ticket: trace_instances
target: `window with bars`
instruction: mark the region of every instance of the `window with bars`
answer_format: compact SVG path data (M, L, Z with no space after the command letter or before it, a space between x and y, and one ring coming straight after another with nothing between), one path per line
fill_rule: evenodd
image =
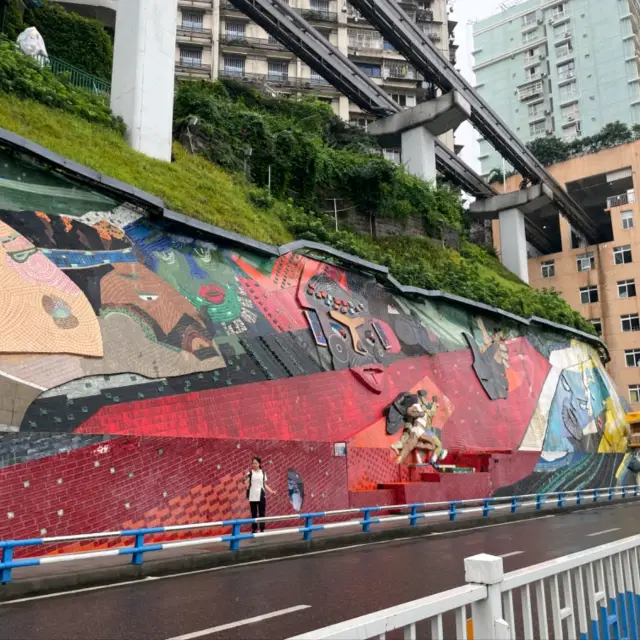
M204 22L204 14L200 12L184 11L182 13L182 27L186 29L197 30L203 30Z
M622 211L621 213L622 229L628 229L633 228L634 224L633 219L633 211L628 210L626 211Z
M630 279L617 282L618 296L620 298L628 298L636 296L636 290L635 283L634 279Z
M575 62L572 60L557 67L558 77L560 81L572 79L575 75Z
M629 349L625 351L625 358L626 366L630 368L636 368L640 367L640 349Z
M237 22L239 23L226 22L226 36L236 39L245 39L245 23Z
M580 289L581 304L588 304L597 303L599 300L598 286L587 286Z
M194 66L198 67L202 65L202 49L192 48L186 48L180 47L180 61L181 65L186 66Z
M328 0L311 0L310 4L310 8L312 11L325 12L329 12L330 8L330 4Z
M525 44L536 41L539 37L539 35L537 29L534 29L534 30L526 32L522 34L522 43Z
M288 79L288 75L289 65L287 61L268 61L268 80L282 81Z
M580 272L589 271L595 268L595 260L593 252L587 252L582 254L578 254L576 257L577 270Z
M329 84L320 74L315 71L316 70L311 69L310 72L310 78L314 83L323 84Z
M545 121L537 121L539 122L530 123L529 128L530 132L530 136L539 136L545 133Z
M635 384L633 385L629 385L629 398L630 402L635 404L640 402L640 385Z
M637 313L632 314L621 315L621 326L623 332L633 332L640 331L640 319Z
M383 40L379 33L369 30L348 29L348 45L350 48L363 49L376 49L383 50Z
M630 244L622 246L614 247L613 252L614 260L614 264L617 265L631 263L632 261L632 253Z
M225 74L229 76L233 76L242 77L245 72L245 59L241 57L229 57L225 56L223 60Z
M528 104L528 117L535 117L544 115L544 103L537 103L533 104Z
M578 93L577 90L577 85L575 81L573 81L563 85L559 89L559 101L563 102L577 98Z
M555 276L555 260L550 260L541 262L541 270L542 278L550 278Z

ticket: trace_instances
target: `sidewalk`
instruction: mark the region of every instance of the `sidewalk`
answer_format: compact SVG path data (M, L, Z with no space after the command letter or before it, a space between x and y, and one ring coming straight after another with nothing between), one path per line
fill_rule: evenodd
M441 533L451 533L467 529L586 509L601 508L622 503L622 499L594 504L573 505L562 508L549 506L538 512L534 507L523 508L514 515L508 510L490 513L487 518L477 514L458 514L456 521L450 522L446 511L437 517L419 521L417 526L411 527L405 521L373 524L370 533L363 533L359 526L315 531L311 541L304 541L297 528L277 536L242 540L238 551L229 551L229 543L200 544L192 546L145 553L143 565L131 565L131 555L119 555L12 569L12 582L0 586L0 602L28 596L102 585L275 558L285 558L289 556L379 541ZM625 498L624 503L640 502L640 498ZM122 546L130 546L133 539L124 539Z

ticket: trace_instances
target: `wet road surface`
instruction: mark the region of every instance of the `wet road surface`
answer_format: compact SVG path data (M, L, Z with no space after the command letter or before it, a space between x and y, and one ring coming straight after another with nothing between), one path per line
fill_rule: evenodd
M375 543L281 559L160 578L150 578L137 582L0 604L0 640L193 640L197 638L270 640L288 637L464 584L463 558L482 552L503 556L505 572L638 534L640 503L629 503L557 515L544 515L536 519L495 525L453 533Z

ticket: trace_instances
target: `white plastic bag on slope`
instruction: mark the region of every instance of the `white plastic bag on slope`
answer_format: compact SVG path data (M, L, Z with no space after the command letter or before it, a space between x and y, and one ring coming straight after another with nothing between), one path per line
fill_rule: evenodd
M39 60L42 64L46 63L48 56L43 38L35 27L29 27L20 34L17 39L17 43L20 49L23 53Z

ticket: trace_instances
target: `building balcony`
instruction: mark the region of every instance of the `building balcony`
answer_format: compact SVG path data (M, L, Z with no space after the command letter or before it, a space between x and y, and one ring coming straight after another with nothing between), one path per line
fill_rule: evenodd
M613 196L607 197L607 209L609 209L620 206L630 205L635 203L635 195L634 190L629 190L627 192Z
M415 20L418 22L434 22L434 15L432 10L426 9L417 9L415 15Z
M576 77L576 73L575 70L570 70L572 71L567 71L559 73L558 74L558 82L566 82L572 80Z
M298 11L302 17L313 22L327 22L334 23L338 21L338 17L337 12L333 12L329 11L312 9L299 9Z
M556 12L552 12L550 18L551 24L557 24L567 20L570 18L570 13L567 11L558 11Z
M539 81L533 84L522 87L518 89L518 98L522 101L537 97L543 94L543 83Z
M557 43L568 40L572 37L572 32L569 28L565 30L561 30L556 33L555 31L554 34L554 41Z
M202 10L206 12L211 12L213 3L212 0L178 0L178 7L181 8L187 9Z
M257 49L273 50L286 51L285 47L278 42L267 38L248 37L243 35L233 34L224 34L220 36L220 44L230 47Z
M360 53L374 57L381 57L384 50L383 42L360 43L353 41L349 41L348 46L349 53Z
M200 61L186 59L182 59L177 61L175 65L176 74L181 76L200 77L211 77L211 64Z
M303 78L281 73L269 73L265 74L249 73L233 69L223 69L219 71L220 77L228 78L252 84L259 85L267 84L271 87L276 88L287 88L299 90L319 88L323 87L335 91L331 86L324 78L318 77Z
M212 36L212 30L194 26L189 26L179 25L177 28L177 32L176 36L177 42L181 43L183 42L188 43L190 42L200 44L211 44Z

